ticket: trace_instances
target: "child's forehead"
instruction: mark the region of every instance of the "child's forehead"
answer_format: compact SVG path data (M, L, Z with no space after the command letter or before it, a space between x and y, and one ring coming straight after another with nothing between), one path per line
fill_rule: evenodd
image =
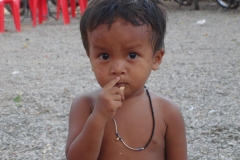
M128 34L132 36L140 36L145 37L143 36L149 37L149 35L152 31L151 32L151 27L150 27L145 24L144 24L140 26L135 26L129 22L121 18L116 18L113 23L112 23L109 28L109 24L104 24L106 23L101 24L94 29L90 32L89 30L88 33L88 37L94 38L98 38L103 37L110 32L117 33Z

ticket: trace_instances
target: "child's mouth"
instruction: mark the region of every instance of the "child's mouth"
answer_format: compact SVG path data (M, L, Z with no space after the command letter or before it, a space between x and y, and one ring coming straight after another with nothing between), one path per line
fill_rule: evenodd
M119 83L115 83L117 84L114 86L119 88L124 87L125 89L126 83L121 82L117 82Z

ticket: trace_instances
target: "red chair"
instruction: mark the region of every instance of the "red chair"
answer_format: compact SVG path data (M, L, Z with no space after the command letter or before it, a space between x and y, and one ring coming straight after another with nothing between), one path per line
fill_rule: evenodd
M81 8L81 13L83 14L87 6L87 0L79 0L80 10Z
M71 7L72 17L76 17L76 0L70 0ZM87 0L79 0L79 4L82 15L83 14L87 6Z
M60 9L61 8L63 16L64 24L69 24L70 22L69 16L68 13L68 4L67 0L58 0L57 3L57 8L56 19L58 20L59 19Z
M20 18L20 11L19 13L20 1L18 0L0 0L0 32L4 32L4 6L5 4L9 4L11 6L12 12L12 17L13 15L16 30L19 32L21 31Z
M31 12L33 24L33 26L36 26L37 22L37 14L38 16L39 24L42 24L43 20L47 19L45 18L48 12L47 11L47 1L45 0L28 0Z
M76 17L76 0L70 0L71 9L71 13L73 18ZM81 13L85 13L84 12L87 6L87 0L79 0L79 2ZM58 0L57 14L56 18L57 16L57 20L59 16L60 6L59 4L63 2L61 1L67 1L65 0ZM61 7L64 8L65 10L69 10L66 8L68 7L67 4ZM63 13L64 16L65 15L67 13Z

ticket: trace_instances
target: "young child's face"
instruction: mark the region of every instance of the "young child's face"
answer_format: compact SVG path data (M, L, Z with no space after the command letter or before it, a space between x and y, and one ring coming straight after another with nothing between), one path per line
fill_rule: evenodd
M150 74L152 70L156 70L159 66L164 52L159 50L154 55L153 51L153 47L150 39L151 35L151 31L149 27L145 25L137 27L135 27L131 24L124 21L126 20L119 18L114 21L109 31L108 25L100 25L92 32L88 34L89 47L89 51L88 56L89 56L93 71L95 75L97 80L101 87L105 86L111 80L118 76L120 77L120 81L116 84L116 88L117 87L125 86L124 92L125 96L126 97L133 94L142 89Z

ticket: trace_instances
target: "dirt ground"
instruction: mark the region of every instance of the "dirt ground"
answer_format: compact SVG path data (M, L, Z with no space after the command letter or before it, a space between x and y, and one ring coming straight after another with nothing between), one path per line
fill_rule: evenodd
M11 15L6 15L5 33L0 35L0 140L0 160L65 160L64 152L67 133L69 108L74 97L80 93L94 89L98 87L83 48L79 31L79 13L77 18L71 19L71 24L64 26L62 19L56 21L52 18L35 28L31 26L30 18L25 19L22 23L22 32L16 33ZM166 53L161 66L159 70L151 74L146 86L152 91L171 99L180 106L185 120L188 144L188 155L190 160L240 160L240 39L240 9L225 11L214 2L200 2L200 11L193 10L193 6L184 6L179 9L177 4L172 2L166 2L169 7L166 39L165 43Z

